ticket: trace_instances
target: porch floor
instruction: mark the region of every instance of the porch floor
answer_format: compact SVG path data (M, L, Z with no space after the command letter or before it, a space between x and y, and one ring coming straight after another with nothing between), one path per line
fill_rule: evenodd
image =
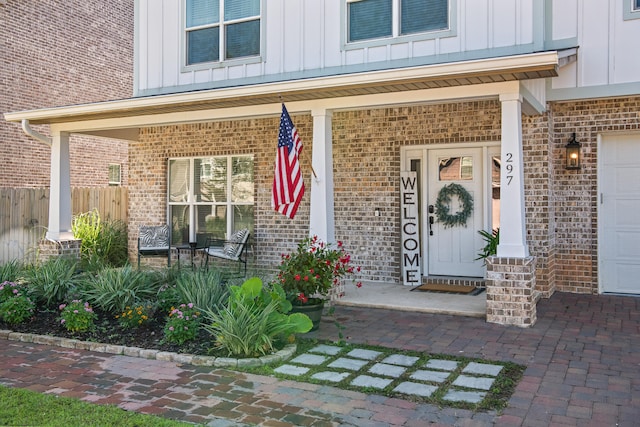
M435 292L411 291L415 287L398 284L370 283L363 283L361 289L351 285L347 286L346 295L337 301L337 305L393 309L406 311L457 315L461 316L486 317L486 291L474 296L470 295L439 293Z

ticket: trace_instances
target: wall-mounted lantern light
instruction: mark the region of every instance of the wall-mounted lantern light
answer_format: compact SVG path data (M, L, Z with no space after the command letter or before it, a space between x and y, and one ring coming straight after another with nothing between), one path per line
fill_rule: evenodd
M576 133L573 133L568 143L565 147L566 151L566 169L569 170L580 169L580 150L581 146L580 142L576 141L575 137Z

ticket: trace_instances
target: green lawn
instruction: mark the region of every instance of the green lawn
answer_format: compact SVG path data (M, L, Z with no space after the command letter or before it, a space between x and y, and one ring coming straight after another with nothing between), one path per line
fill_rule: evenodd
M92 404L75 399L37 393L29 390L4 387L0 385L0 426L47 426L56 427L63 426L67 427L80 426L84 427L97 426L139 427L156 426L163 427L186 426L193 426L193 424L179 422L154 416L129 412L114 406Z

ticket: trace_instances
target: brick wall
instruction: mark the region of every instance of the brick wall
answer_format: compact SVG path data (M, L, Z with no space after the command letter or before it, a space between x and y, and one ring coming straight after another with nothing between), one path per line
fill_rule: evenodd
M132 95L133 45L133 0L70 0L62 2L55 0L9 0L0 7L0 38L3 42L0 51L0 113L126 98ZM0 142L3 148L0 154L0 187L48 187L50 171L50 148L24 135L19 125L0 120ZM122 164L123 185L127 183L127 145L125 141L72 136L70 147L72 186L106 186L108 182L108 163ZM41 132L48 134L46 127L33 127Z
M355 264L362 266L364 280L400 283L399 193L400 147L447 143L499 141L501 112L498 100L473 102L342 112L333 112L334 185L336 236L353 255ZM552 104L548 113L538 116L523 116L523 140L527 234L527 241L536 269L535 290L548 298L555 290L588 293L597 292L596 248L596 136L598 132L639 129L640 97L628 99L590 101ZM256 193L256 258L265 269L278 265L280 253L292 250L297 240L308 233L312 118L308 115L294 115L293 119L304 143L302 162L308 189L295 220L291 221L271 210L270 201L278 117L152 128L142 130L140 142L131 144L130 201L130 247L135 250L138 225L159 224L166 221L166 170L168 157L245 154L254 154ZM584 165L581 171L567 171L564 167L564 146L573 130L583 145ZM381 216L375 217L375 208L380 208Z
M552 133L554 198L556 217L556 277L557 289L561 291L583 293L597 293L597 197L597 137L598 133L640 131L640 97L629 97L561 103L554 103L551 125ZM578 170L565 170L564 165L565 157L564 148L573 132L582 145L582 168Z
M334 190L335 204L336 236L353 255L355 264L362 266L364 280L400 283L399 222L400 213L399 192L400 146L453 142L474 142L497 141L500 135L500 108L497 102L487 101L433 106L422 106L333 113ZM293 250L297 241L308 234L310 181L310 165L312 146L312 117L308 115L292 115L303 142L302 166L308 189L293 222L271 210L271 187L279 118L271 118L148 128L141 131L140 141L130 145L130 250L135 254L138 227L143 224L160 224L166 222L166 179L168 158L215 155L253 154L255 163L256 207L255 230L256 258L264 268L274 268L279 262L281 253ZM380 217L374 216L375 208L380 208Z

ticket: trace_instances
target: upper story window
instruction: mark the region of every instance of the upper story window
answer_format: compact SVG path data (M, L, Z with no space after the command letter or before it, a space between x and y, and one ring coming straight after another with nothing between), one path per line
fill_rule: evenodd
M623 0L623 20L631 20L640 19L640 0Z
M260 0L186 0L186 17L185 21L186 39L186 64L189 65L207 62L213 62L260 55Z
M355 42L380 38L393 37L418 33L445 30L449 28L449 0L347 0L347 8L348 42Z

